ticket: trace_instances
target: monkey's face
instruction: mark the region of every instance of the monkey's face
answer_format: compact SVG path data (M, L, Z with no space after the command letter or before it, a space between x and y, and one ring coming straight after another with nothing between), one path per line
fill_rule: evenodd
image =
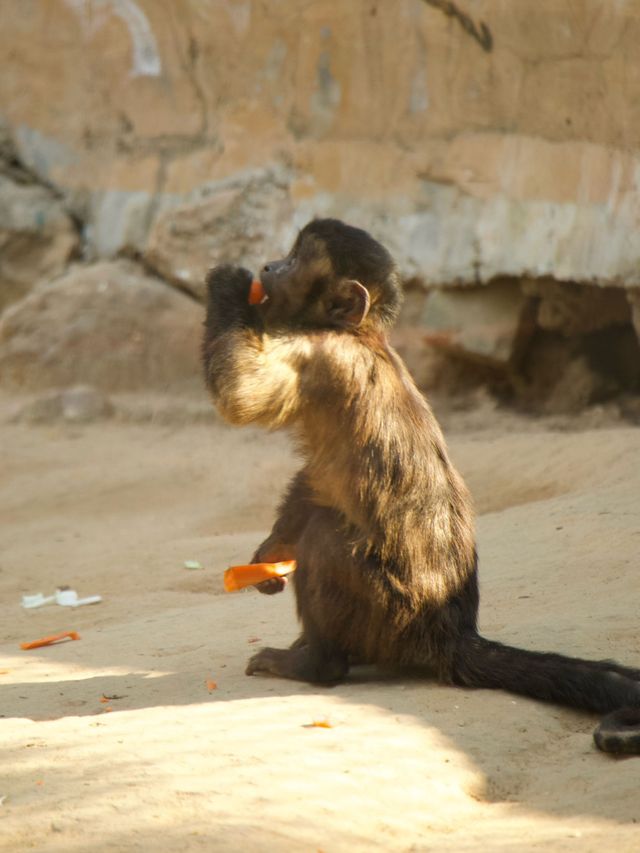
M267 297L260 307L266 325L275 327L332 328L353 328L363 321L369 309L370 297L366 287L357 281L337 275L327 246L323 240L305 230L299 236L289 254L284 259L268 262L263 268L260 277Z

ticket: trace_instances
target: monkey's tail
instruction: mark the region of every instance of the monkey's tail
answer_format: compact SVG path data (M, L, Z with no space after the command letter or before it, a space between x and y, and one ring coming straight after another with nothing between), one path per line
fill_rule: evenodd
M640 670L621 666L611 661L591 661L563 656L558 654L526 651L483 638L474 632L459 637L453 664L453 682L462 686L499 689L567 706L607 714L594 733L595 744L603 751L618 754L640 754Z
M523 650L492 641L473 633L462 636L459 640L454 660L453 679L457 685L472 687L499 689L571 707L605 714L627 707L640 708L640 670L621 666L611 661L591 661L568 657L553 653L545 653Z

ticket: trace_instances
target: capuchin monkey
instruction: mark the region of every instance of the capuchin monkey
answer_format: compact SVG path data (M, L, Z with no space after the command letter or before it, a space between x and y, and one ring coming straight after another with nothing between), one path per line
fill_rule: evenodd
M303 228L286 258L266 264L261 272L262 302L248 304L253 275L240 267L220 266L209 272L203 358L207 386L221 415L233 425L257 424L269 429L291 430L305 462L284 494L271 534L256 551L253 562L297 559L293 583L303 636L288 649L263 648L249 660L247 675L264 674L330 686L344 679L352 662L417 668L444 683L474 688L495 688L606 715L593 735L599 749L614 753L640 753L640 671L608 661L596 662L518 649L483 638L477 631L478 589L474 516L467 488L449 458L442 432L432 412L385 335L401 306L401 289L393 259L384 247L364 231L332 219L316 219ZM261 584L261 592L274 593L286 583L279 578Z

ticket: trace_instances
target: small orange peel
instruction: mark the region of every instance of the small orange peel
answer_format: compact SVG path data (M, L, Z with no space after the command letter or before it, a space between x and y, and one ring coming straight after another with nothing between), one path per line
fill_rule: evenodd
M54 644L60 641L68 638L72 640L80 640L80 635L74 631L67 631L55 635L47 636L31 642L21 643L20 645L21 649L26 650L34 649Z
M224 589L228 592L238 591L248 586L252 586L267 580L278 577L283 577L295 571L297 564L295 560L265 563L257 563L246 565L239 565L231 567L224 572Z
M250 305L256 305L261 303L264 299L266 295L262 282L258 279L254 279L251 283L249 293L248 301Z

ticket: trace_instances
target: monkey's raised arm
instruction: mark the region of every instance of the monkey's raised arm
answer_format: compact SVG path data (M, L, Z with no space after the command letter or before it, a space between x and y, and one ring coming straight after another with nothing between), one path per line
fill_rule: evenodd
M253 275L245 269L220 265L207 275L207 308L202 353L205 380L216 406L225 419L237 425L256 423L271 427L283 426L295 416L298 403L299 370L301 362L301 344L285 336L273 336L266 333L259 311L247 302Z

